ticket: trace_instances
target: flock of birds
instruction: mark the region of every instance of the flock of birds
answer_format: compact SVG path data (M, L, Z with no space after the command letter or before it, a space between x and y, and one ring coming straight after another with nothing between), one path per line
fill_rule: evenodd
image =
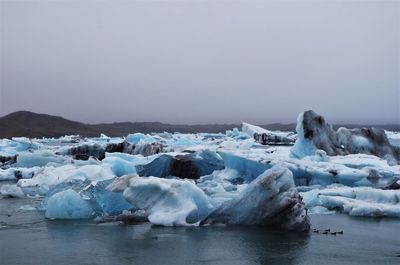
M315 233L319 233L327 235L328 234L337 236L335 235L339 234L343 235L343 231L338 231L334 232L330 230L332 229L327 229L323 230L313 229L314 234Z

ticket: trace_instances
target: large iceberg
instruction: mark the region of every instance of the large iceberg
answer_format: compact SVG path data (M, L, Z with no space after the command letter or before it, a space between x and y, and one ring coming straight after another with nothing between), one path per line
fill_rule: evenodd
M291 172L286 167L276 166L261 174L253 181L235 198L224 203L205 220L204 223L217 223L232 224L255 225L272 225L284 228L303 231L309 229L310 223L301 197L296 190Z
M296 130L298 137L291 153L296 157L301 158L305 156L314 155L317 150L323 150L330 156L363 153L377 156L386 159L392 165L400 163L400 147L392 146L389 141L384 130L373 128L352 129L340 128L335 132L330 124L326 122L324 118L313 111L309 110L302 113L298 117Z
M206 192L194 183L188 180L170 179L165 179L154 177L140 177L136 175L128 175L117 179L108 187L110 191L122 192L125 198L133 205L147 213L149 221L154 224L170 226L177 225L193 225L221 223L227 224L258 225L272 225L295 230L308 230L310 225L304 205L294 185L292 174L286 167L276 166L260 175L240 192L235 194L224 202L216 200L214 196L207 196Z

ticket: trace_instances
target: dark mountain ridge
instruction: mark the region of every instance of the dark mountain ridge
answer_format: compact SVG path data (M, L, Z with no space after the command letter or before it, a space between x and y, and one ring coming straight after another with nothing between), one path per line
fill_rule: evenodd
M33 138L50 137L60 137L60 136L76 134L87 137L99 136L101 132L110 136L125 136L131 133L140 132L144 133L157 132L173 132L190 133L207 132L211 133L224 132L235 127L240 128L241 124L216 124L194 125L183 125L169 124L157 122L123 122L92 124L87 124L66 119L62 117L45 114L40 114L27 111L18 111L4 116L0 118L0 138L8 138L22 136ZM345 125L336 125L333 127L345 127L349 128L360 127L376 127L389 130L400 131L400 124L376 125L358 125L349 124ZM261 127L271 130L277 130L294 131L296 124L285 124L273 123L275 124L261 125Z

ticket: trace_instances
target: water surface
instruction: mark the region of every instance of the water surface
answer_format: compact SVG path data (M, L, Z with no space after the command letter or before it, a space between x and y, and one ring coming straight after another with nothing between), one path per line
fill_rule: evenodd
M11 264L139 264L325 264L400 264L400 222L396 219L384 219L352 218L341 214L316 216L311 216L313 227L320 229L344 230L344 235L325 235L313 233L300 233L274 230L258 227L235 226L231 227L200 227L195 228L179 227L178 228L153 226L147 223L136 225L122 225L114 223L96 224L90 221L56 221L46 220L38 211L15 210L22 206L36 204L30 199L0 199L0 260L2 265Z

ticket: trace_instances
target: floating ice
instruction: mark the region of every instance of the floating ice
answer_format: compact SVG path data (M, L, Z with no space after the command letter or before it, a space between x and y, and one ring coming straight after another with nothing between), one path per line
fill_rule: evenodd
M159 138L157 140L156 138L149 135L146 135L142 133L137 133L133 134L129 134L126 138L127 141L132 144L138 144L139 142L148 143L153 143L157 142Z
M120 157L114 156L108 156L101 162L104 164L109 165L111 169L116 176L122 176L128 174L136 173L136 163L127 160Z
M381 190L368 187L355 187L353 188L341 186L333 186L322 190L317 189L302 193L303 198L307 208L313 209L317 207L322 207L328 210L336 210L345 213L347 213L352 216L381 216L400 217L400 190Z
M122 191L125 198L133 205L142 210L145 210L148 215L148 220L154 224L167 226L192 225L198 225L200 221L207 217L214 208L211 203L209 197L191 181L187 180L165 179L154 177L140 177L132 175L128 175L118 179L108 187L112 191Z
M36 210L36 208L30 205L22 205L24 206L20 206L17 210L24 211L32 211Z
M295 230L309 230L310 224L302 199L299 195L294 185L292 174L287 168L279 166L275 166L259 176L244 189L239 196L226 202L208 217L204 222L209 223L240 224L251 225L273 225Z
M2 197L15 198L20 198L25 196L24 192L21 189L21 188L15 185L11 185L5 184L0 187L0 194Z
M45 214L46 218L53 219L80 219L91 218L93 211L86 201L82 199L80 195L72 189L69 189L55 194L49 198Z
M131 210L136 208L126 201L122 194L108 191L106 188L109 184L113 182L113 179L100 181L94 184L90 181L86 179L73 179L67 182L63 182L51 188L37 209L45 211L47 210L50 200L54 195L67 190L72 190L76 192L84 199L86 204L92 209L92 216L109 215L114 215L121 214L125 210Z
M0 169L0 181L5 180L17 180L22 178L24 179L31 178L41 170L41 169L42 168L34 166L36 167L26 168L19 168L15 167L4 169Z
M110 179L116 177L108 166L96 165L86 165L78 167L71 164L58 167L54 167L52 166L44 168L43 171L39 172L34 178L28 179L20 179L18 182L18 186L30 193L35 193L45 195L49 190L51 188L58 184L74 180L84 180L86 179L95 183L99 181Z
M390 144L384 131L380 129L372 128L353 129L339 128L336 133L330 124L326 122L324 118L313 111L307 111L300 114L298 118L296 130L298 137L294 146L292 149L292 153L295 157L300 158L311 155L314 155L317 149L323 149L329 156L363 153L373 155L386 159L392 165L398 164L400 160L400 147L394 146Z
M37 166L42 167L47 165L51 163L51 165L62 165L62 164L70 162L71 161L66 158L61 156L56 155L53 153L49 151L40 151L42 152L28 153L22 153L17 156L17 161L16 166L19 167L29 168Z
M242 131L251 137L253 137L259 142L265 145L266 144L287 145L293 144L296 140L296 135L292 132L270 131L258 126L253 125L246 123L242 123Z

